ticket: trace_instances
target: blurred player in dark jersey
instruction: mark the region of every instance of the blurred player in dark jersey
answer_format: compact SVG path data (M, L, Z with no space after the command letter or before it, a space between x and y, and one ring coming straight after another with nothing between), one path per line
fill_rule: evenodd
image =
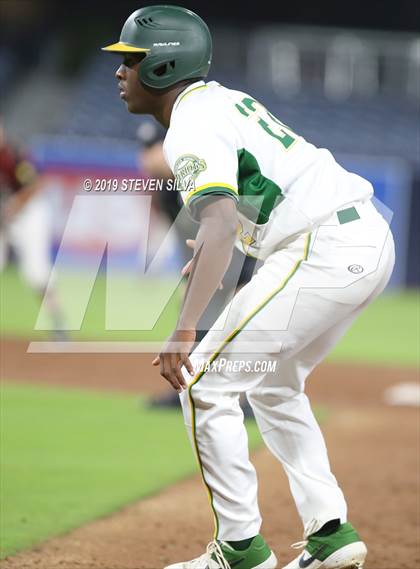
M178 192L174 190L172 184L167 184L168 181L173 179L172 173L165 160L163 153L163 142L166 132L162 126L155 121L150 120L141 124L137 131L137 136L141 146L141 150L139 158L139 164L142 171L150 178L163 180L163 187L162 191L156 191L152 192L152 200L153 205L158 211L163 212L171 224L177 220L176 225L183 262L185 263L191 258L191 251L186 244L186 239L193 239L197 231L198 224L192 220L184 209L181 212L182 204L179 200L179 196Z
M22 150L9 143L0 120L0 271L2 271L8 262L10 249L12 249L16 259L20 273L25 281L41 298L45 298L47 308L56 332L53 336L65 340L64 332L59 331L63 328L63 320L51 289L46 297L46 290L51 270L50 251L50 245L51 241L49 207L41 191L40 177L34 164Z

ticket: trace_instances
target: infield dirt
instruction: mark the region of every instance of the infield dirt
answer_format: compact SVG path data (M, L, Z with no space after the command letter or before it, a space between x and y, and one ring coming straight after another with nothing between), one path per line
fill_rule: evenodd
M419 380L416 370L323 364L313 373L308 382L307 392L313 403L328 407L328 417L322 427L326 440L333 469L349 502L349 517L368 544L369 554L365 569L415 569L420 566L418 461L420 437L420 417L418 409L385 406L383 395L386 388L401 382ZM212 537L212 519L201 477L196 475L155 495L69 533L2 561L1 568L9 569L159 569L172 562L189 559L200 555ZM123 391L149 395L168 392L168 388L151 364L152 356L143 354L26 354L27 342L19 340L1 340L1 376L8 380L112 391ZM288 546L301 539L301 528L282 468L266 449L262 448L251 456L258 473L260 505L264 521L262 533L278 557L280 567L297 553Z

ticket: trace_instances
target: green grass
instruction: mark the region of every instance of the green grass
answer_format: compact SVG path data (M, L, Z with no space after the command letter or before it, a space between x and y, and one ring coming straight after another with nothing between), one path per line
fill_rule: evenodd
M8 383L1 387L1 457L2 469L0 491L1 504L0 521L0 550L3 557L113 511L198 471L194 456L186 435L181 412L175 411L158 411L149 409L135 397L81 391L19 385ZM248 426L251 448L260 441L255 424L251 422Z
M329 360L334 361L414 367L418 367L420 362L420 298L418 290L409 290L394 293L384 294L377 299L362 313L349 331L330 356Z
M65 321L77 328L70 333L73 340L115 340L130 341L135 340L158 341L167 337L176 323L179 312L180 300L180 293L178 289L172 292L176 282L174 278L163 279L159 278L139 278L121 275L115 276L107 282L104 274L98 275L90 295L90 281L83 272L65 273L57 284L56 298L60 303ZM41 299L23 283L15 269L9 268L1 274L0 299L0 330L2 334L28 338L33 340L48 338L48 332L35 329L41 305ZM44 311L41 319L41 328L48 328L52 323ZM139 331L137 323L146 321L151 322L151 326ZM154 311L159 306L161 313L157 315L158 320L155 324ZM112 330L105 319L106 312L112 325ZM162 306L162 298L168 298L167 306ZM107 289L111 299L107 301Z
M403 290L382 295L366 309L330 356L330 361L406 366L417 366L419 362L420 328L420 311L419 294L417 290L407 291ZM70 333L73 340L134 340L157 341L165 339L171 332L176 322L180 304L180 292L176 290L151 331L139 330L106 330L105 315L107 285L103 274L97 278L80 330ZM173 288L173 280L165 281L161 279L137 279L120 277L112 280L114 302L107 313L121 327L134 328L140 318L152 320L153 306ZM46 337L46 332L33 331L41 302L25 287L14 269L8 269L2 276L0 304L0 329L3 334L41 339ZM68 274L60 284L59 289L68 317L78 320L77 314L81 299L89 288L82 275Z

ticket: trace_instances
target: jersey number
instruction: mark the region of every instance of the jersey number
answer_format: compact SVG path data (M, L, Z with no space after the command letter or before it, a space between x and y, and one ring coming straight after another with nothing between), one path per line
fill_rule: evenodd
M244 116L253 118L268 134L279 141L287 151L296 141L298 137L285 125L275 117L261 104L252 98L247 97L241 100L243 106L235 103L235 106ZM262 116L262 113L266 113L269 119L271 119L269 124Z

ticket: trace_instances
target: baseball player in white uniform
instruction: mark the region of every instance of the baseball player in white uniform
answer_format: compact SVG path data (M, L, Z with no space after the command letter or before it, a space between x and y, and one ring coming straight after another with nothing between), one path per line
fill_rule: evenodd
M119 42L103 49L124 55L116 74L121 96L131 113L152 113L168 130L164 144L165 155L189 213L200 222L192 261L186 270L191 275L176 329L153 363L180 394L185 421L214 514L215 534L205 553L196 559L171 565L169 569L269 569L277 567L277 558L260 534L261 519L258 507L256 474L248 455L247 437L238 396L245 391L265 442L284 467L303 526L302 552L284 569L354 569L363 567L368 549L348 520L345 498L331 470L324 440L304 391L306 378L343 335L357 316L386 286L394 265L394 246L389 227L372 203L373 188L368 181L343 169L328 150L315 147L287 126L250 95L224 87L215 81L204 82L211 60L211 39L207 26L196 14L177 6L152 6L135 11L124 24ZM255 275L234 297L199 345L194 347L197 322L222 279L235 245L265 262Z

